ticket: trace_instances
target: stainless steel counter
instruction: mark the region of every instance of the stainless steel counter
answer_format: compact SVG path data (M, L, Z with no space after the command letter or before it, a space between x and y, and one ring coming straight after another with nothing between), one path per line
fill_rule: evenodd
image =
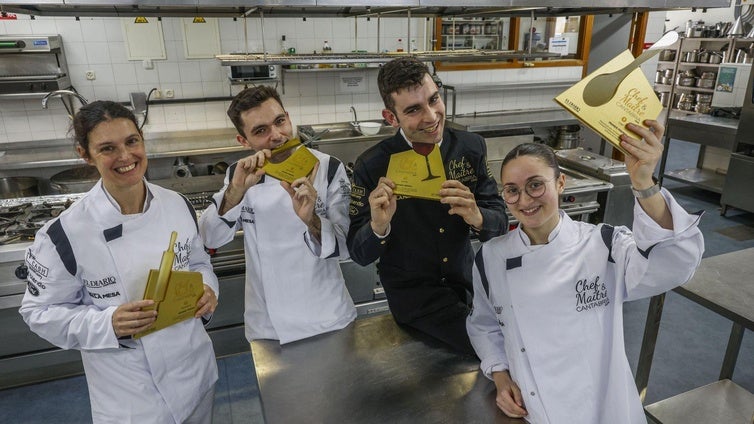
M694 276L687 283L672 290L706 308L717 313L733 322L718 381L714 383L647 406L646 410L654 417L663 422L746 422L754 412L754 394L730 382L733 376L745 330L754 331L754 287L751 283L751 276L754 271L754 247L703 259ZM651 298L636 375L637 386L642 396L646 393L647 384L660 323L665 294ZM742 358L750 367L752 358Z
M407 332L397 325L389 314L357 320L344 329L281 346L277 341L257 340L250 343L258 381L264 418L267 424L292 423L524 423L523 419L509 419L495 406L495 385L480 373L478 360L473 357L456 354L435 342Z
M668 129L667 134L668 137L714 147L718 147L726 149L731 149L733 145L737 131L739 120L735 119L716 117L704 114L669 117L667 125Z
M452 121L448 120L447 125L452 128L462 129L472 132L490 131L567 125L579 123L573 115L561 108L555 109L518 110L503 112L480 113L475 115L457 115Z
M238 143L235 137L237 133L235 129L216 129L208 130L185 131L170 133L145 134L146 149L148 158L156 158L225 153L242 151L246 149ZM28 142L21 145L17 143L5 145L0 144L0 151L4 152L0 157L0 169L9 170L76 165L86 163L76 155L72 140L49 140Z

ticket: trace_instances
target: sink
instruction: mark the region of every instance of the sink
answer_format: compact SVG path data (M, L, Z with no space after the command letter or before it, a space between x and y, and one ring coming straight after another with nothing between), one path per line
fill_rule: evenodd
M364 135L349 122L326 123L322 124L306 125L299 125L297 128L299 136L304 142L308 141L314 136L328 129L314 144L328 143L333 142L356 141L379 140L389 137L395 134L397 129L389 125L386 125L384 121L378 120L360 121L363 122L377 122L383 124L378 133L374 135Z

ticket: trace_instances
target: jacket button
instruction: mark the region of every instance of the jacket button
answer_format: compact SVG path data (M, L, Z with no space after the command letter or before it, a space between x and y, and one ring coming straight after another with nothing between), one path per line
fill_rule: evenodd
M533 391L531 392L530 393L531 396L535 396L535 392Z
M382 245L386 244L386 240L381 240L380 243Z
M445 229L443 228L439 228L439 233L441 233L441 234L445 232Z
M449 262L448 261L448 258L446 257L445 257L441 260L445 263Z
M521 348L521 351L522 353L525 352L525 348Z
M442 277L441 280L441 282L444 282L442 283L446 282L446 278L444 277Z

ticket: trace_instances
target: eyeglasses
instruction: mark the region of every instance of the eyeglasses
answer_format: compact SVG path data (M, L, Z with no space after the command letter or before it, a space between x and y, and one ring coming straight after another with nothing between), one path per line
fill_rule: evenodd
M546 191L547 183L552 181L556 178L554 177L548 180L536 179L529 180L525 185L524 190L530 198L538 198L544 195ZM502 190L501 194L506 204L514 204L518 202L520 198L521 190L516 185L506 185Z

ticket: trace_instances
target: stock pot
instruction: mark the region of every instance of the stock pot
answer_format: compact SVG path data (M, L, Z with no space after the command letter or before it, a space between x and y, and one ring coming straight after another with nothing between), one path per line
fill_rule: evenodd
M38 180L34 177L19 176L15 177L4 177L0 178L0 198L13 198L37 196L39 195L38 184Z

